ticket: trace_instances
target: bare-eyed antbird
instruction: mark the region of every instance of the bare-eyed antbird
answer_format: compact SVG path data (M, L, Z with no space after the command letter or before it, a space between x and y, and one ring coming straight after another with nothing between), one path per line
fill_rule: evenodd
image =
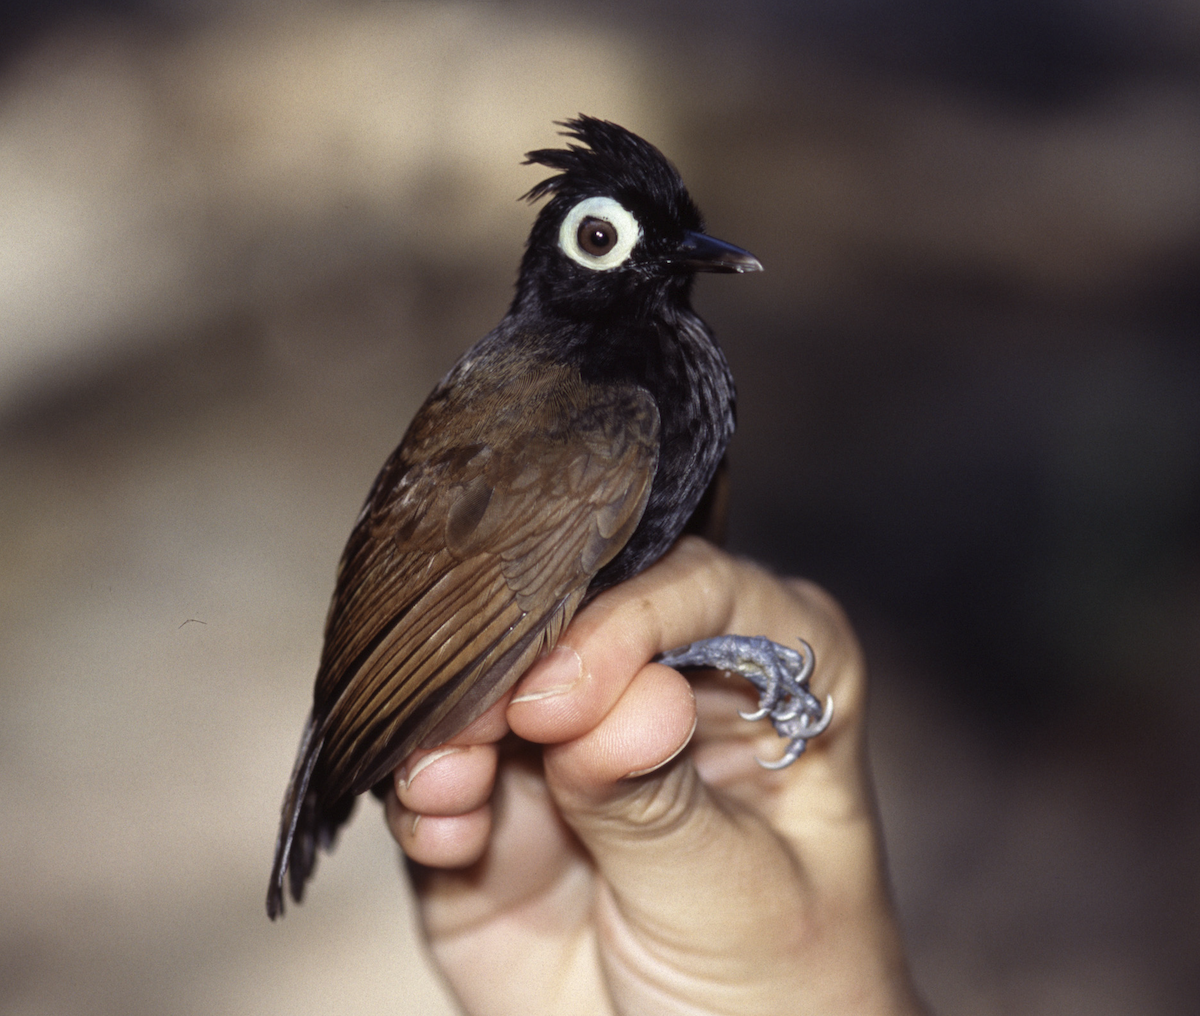
M701 217L674 167L650 144L614 123L583 116L562 125L575 144L528 153L527 160L558 171L525 195L531 200L549 197L530 233L511 307L497 327L469 350L431 393L372 486L341 559L308 721L286 795L266 905L272 919L283 911L285 874L298 902L320 847L328 848L359 794L384 780L415 748L432 747L454 736L497 700L559 636L582 603L656 562L683 532L713 479L734 429L735 388L726 360L689 300L695 272L753 272L762 267L752 254L703 233ZM830 717L806 687L814 656L759 639L726 636L660 656L668 665L736 670L760 688L760 711L790 743L778 765L791 763Z

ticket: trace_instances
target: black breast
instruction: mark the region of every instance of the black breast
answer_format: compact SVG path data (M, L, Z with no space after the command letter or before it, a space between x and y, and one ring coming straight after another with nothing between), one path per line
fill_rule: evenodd
M683 310L667 321L660 319L652 333L639 335L638 349L629 349L629 356L638 363L627 364L641 376L628 378L647 388L656 401L660 415L660 449L658 465L644 516L623 550L595 576L588 589L588 598L639 573L663 555L680 535L712 479L734 430L735 385L726 360L705 323L690 310Z

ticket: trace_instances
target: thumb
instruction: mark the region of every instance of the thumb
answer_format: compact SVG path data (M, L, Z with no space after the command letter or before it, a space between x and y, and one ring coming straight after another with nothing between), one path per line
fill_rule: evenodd
M694 726L694 701L689 683L671 669L652 663L639 672L601 724L579 739L545 748L546 781L562 815L592 855L601 879L596 916L602 951L619 1011L672 1011L682 1003L714 1004L713 991L727 995L718 1012L763 1012L780 979L794 977L796 949L807 911L799 863L790 848L759 816L701 780L684 748Z

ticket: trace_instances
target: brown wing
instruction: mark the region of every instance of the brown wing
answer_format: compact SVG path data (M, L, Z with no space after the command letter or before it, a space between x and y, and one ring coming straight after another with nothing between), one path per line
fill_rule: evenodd
M346 548L327 625L325 648L315 691L314 719L322 745L313 780L330 798L366 790L417 746L437 744L468 724L509 688L543 648L552 646L578 606L593 575L624 546L642 516L657 462L658 412L650 395L641 389L588 387L571 368L523 370L517 365L507 372L485 371L477 382L468 374L434 392L380 476Z

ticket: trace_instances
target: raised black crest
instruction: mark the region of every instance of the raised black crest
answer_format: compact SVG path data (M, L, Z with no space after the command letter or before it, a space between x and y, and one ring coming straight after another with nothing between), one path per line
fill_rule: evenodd
M570 144L564 149L541 149L527 153L524 165L537 164L559 171L559 175L544 179L523 195L524 200L535 201L549 195L558 195L567 200L603 191L626 204L634 211L645 211L651 204L661 212L671 213L679 229L702 229L702 218L674 165L653 145L617 124L581 114L578 118L557 123L567 129L560 133L583 144Z

